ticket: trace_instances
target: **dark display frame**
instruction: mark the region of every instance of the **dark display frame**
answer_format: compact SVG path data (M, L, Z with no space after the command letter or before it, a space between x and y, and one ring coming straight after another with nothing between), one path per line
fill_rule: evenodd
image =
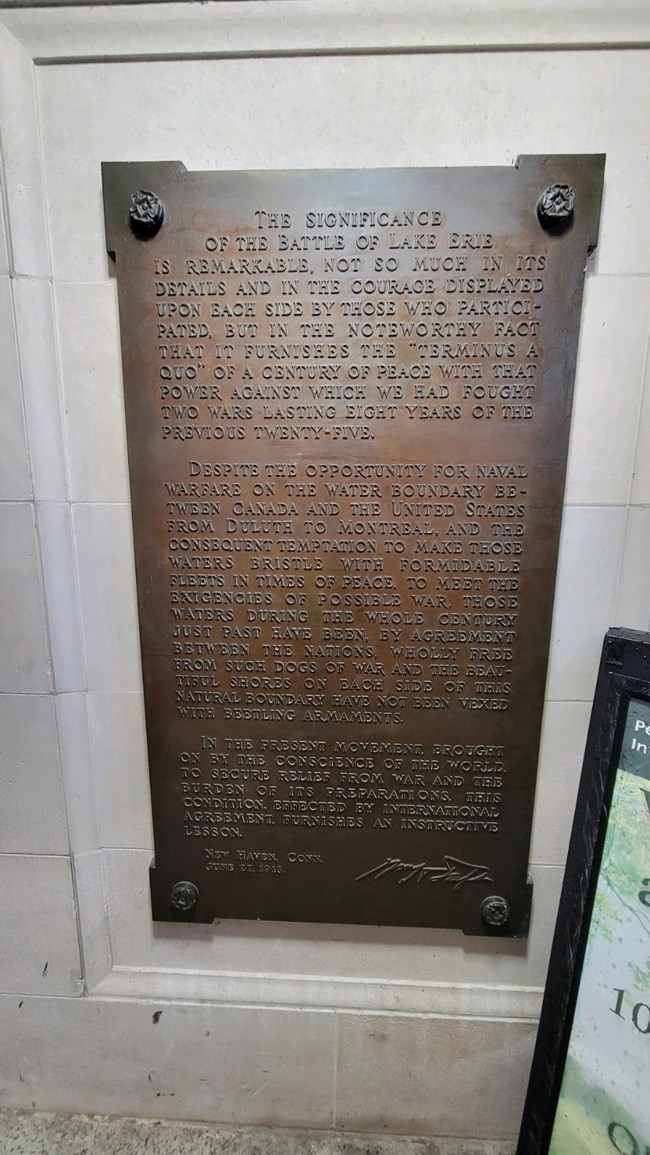
M619 771L621 749L630 701L634 698L650 705L650 634L621 628L609 629L605 636L589 728L563 886L552 947L538 1033L516 1155L546 1155L552 1138L573 1025L608 823L611 800Z

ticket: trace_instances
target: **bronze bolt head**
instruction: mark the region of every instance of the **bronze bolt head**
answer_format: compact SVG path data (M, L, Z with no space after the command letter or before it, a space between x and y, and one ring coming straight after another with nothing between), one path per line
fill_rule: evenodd
M171 893L171 904L174 911L180 914L188 914L194 909L198 900L199 894L198 888L191 882L185 881L180 881L173 886Z
M540 222L545 229L552 229L558 226L566 226L573 217L575 205L575 191L569 184L558 183L548 187L542 194L537 205L537 212Z
M510 912L508 903L502 896L489 896L481 903L481 914L484 921L490 928L497 929L503 927L507 924Z
M152 191L140 190L132 194L130 201L129 213L131 226L135 234L142 239L150 238L156 235L163 223L165 214L162 202Z

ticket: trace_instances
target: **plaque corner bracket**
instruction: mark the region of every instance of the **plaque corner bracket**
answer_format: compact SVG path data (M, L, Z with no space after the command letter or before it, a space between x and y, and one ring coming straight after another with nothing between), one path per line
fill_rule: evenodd
M133 228L133 214L130 210L133 196L158 194L161 187L165 188L181 178L188 172L187 166L180 160L169 161L133 162L101 161L101 174L104 210L106 249L113 265L123 240L132 230L128 228L130 215ZM145 231L140 231L137 235L143 236Z

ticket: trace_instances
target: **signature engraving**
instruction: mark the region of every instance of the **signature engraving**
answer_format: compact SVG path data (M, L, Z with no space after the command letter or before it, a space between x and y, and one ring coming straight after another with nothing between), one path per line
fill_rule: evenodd
M388 858L377 866L357 877L354 881L360 881L367 878L378 879L392 873L404 875L399 880L399 886L414 880L419 883L426 879L433 883L441 882L454 884L452 889L459 890L466 883L492 880L489 867L470 863L445 855L442 866L428 866L423 862L418 864L408 863L396 858Z

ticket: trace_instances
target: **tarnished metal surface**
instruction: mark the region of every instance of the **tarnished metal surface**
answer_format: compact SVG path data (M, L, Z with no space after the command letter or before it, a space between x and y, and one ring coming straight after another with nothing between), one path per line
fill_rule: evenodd
M604 157L523 157L514 168L190 174L178 163L104 165L107 247L116 260L156 859L151 875L154 918L240 918L458 927L471 934L525 935L530 907L527 864L585 258L596 242Z

